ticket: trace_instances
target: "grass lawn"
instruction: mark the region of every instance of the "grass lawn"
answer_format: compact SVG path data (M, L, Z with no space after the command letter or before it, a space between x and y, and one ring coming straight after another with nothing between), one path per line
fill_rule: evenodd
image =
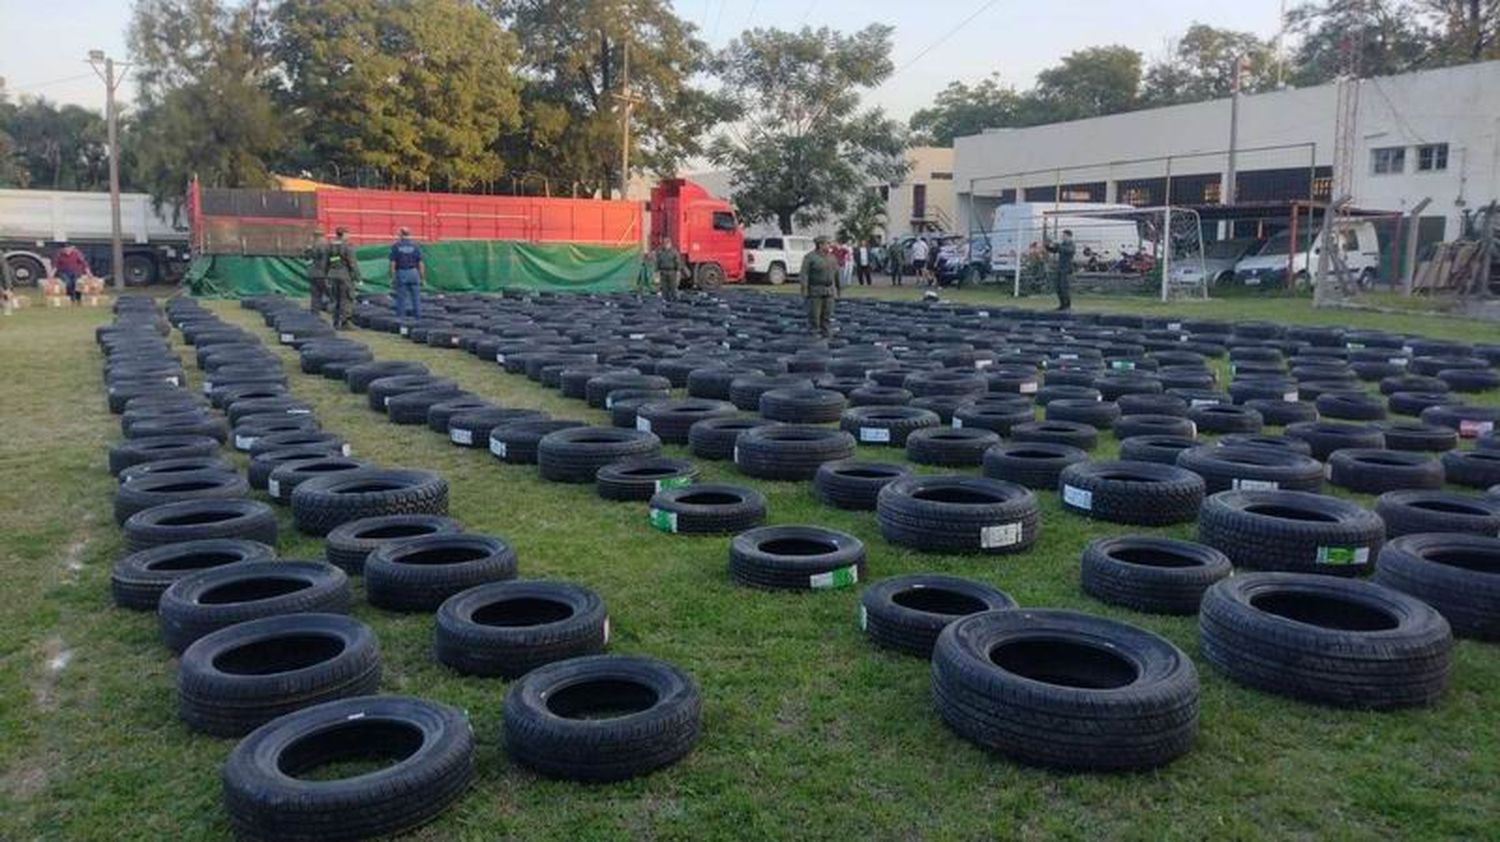
M503 681L460 677L431 660L431 616L391 614L358 602L354 615L376 628L385 663L382 691L430 697L467 710L478 737L478 781L455 808L411 837L424 840L807 839L1495 839L1500 831L1500 646L1458 642L1451 687L1436 708L1383 714L1326 709L1238 688L1201 663L1195 619L1146 616L1103 606L1078 591L1077 561L1088 540L1129 529L1063 514L1054 494L1042 494L1042 538L1024 555L999 558L921 555L886 545L871 513L843 513L817 504L808 484L749 481L722 464L701 462L705 479L751 484L769 495L771 524L817 523L853 533L868 545L870 578L937 570L989 581L1026 605L1077 609L1132 622L1166 636L1200 662L1202 731L1194 751L1164 770L1143 774L1065 775L1031 769L983 752L948 732L932 710L927 662L874 649L856 626L857 589L803 594L762 593L733 586L725 573L728 539L666 536L647 527L644 504L605 503L587 487L542 483L530 467L500 465L484 451L455 448L424 427L393 427L340 384L298 373L295 354L283 349L294 394L314 405L324 427L348 437L360 459L441 471L451 483L451 513L475 531L505 536L518 549L523 576L573 580L599 591L610 611L613 651L663 657L694 675L704 695L702 741L683 763L642 779L604 786L543 780L509 762L499 742ZM234 742L191 734L174 718L174 659L158 640L155 617L112 607L107 577L124 544L109 514L115 482L105 469L105 450L121 433L105 404L92 328L110 318L107 309L28 309L0 323L6 383L0 398L0 568L6 597L0 610L0 840L221 839L229 834L217 774ZM1313 310L1305 300L1252 300L1164 305L1132 299L1080 299L1079 308L1381 328L1476 341L1500 341L1497 327L1449 318ZM390 335L357 332L381 359L416 359L494 402L603 424L605 415L465 354L418 347ZM297 535L283 508L282 557L321 558L321 541ZM258 314L227 303L212 305L226 318L271 339ZM953 300L1007 304L1011 300L990 288L944 294ZM861 457L901 459L899 451L863 448ZM917 296L910 287L869 293L891 297ZM1191 538L1194 527L1146 531ZM1116 445L1107 435L1095 458L1110 457Z

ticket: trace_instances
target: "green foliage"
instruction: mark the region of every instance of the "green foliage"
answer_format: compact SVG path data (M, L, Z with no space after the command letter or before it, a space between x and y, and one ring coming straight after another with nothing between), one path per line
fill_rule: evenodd
M886 203L874 189L867 189L860 193L840 222L836 235L840 241L848 243L862 243L872 241L884 228L887 222Z
M1122 46L1114 45L1082 49L1064 57L1059 65L1039 72L1033 96L1033 123L1076 119L1131 110L1136 105L1142 76L1142 56L1138 51Z
M1222 29L1195 22L1178 41L1171 55L1165 60L1152 64L1146 72L1141 97L1143 104L1153 107L1225 97L1232 94L1237 67L1242 67L1241 91L1251 93L1274 89L1276 81L1276 59L1273 46L1252 33Z
M545 174L564 185L575 181L582 192L606 194L619 184L623 89L626 53L628 47L630 92L636 103L631 115L631 170L673 175L684 160L703 154L702 137L728 114L726 100L693 84L694 78L706 70L710 54L695 27L676 16L665 0L487 0L483 5L519 40L521 68L527 80L522 94L522 125L502 144L506 159L518 170Z
M42 189L97 190L106 188L108 160L104 119L99 114L76 105L59 106L40 98L23 100L18 104L0 103L0 170L0 184Z
M997 72L972 85L955 80L935 96L933 106L916 111L909 120L914 139L926 145L951 146L955 137L979 134L986 128L1018 125L1025 100L1013 88L1002 83Z
M518 84L511 71L516 59L515 40L477 8L460 0L402 0L374 3L363 0L284 0L272 15L277 98L284 112L294 117L307 158L347 175L366 168L380 174L384 182L413 187L459 190L478 186L502 173L504 164L494 148L502 135L518 125Z
M1427 66L1430 53L1441 38L1428 27L1412 3L1401 0L1327 0L1300 6L1289 13L1289 25L1302 36L1289 82L1299 86L1322 84L1336 78L1344 67L1346 49L1352 45L1358 51L1360 72L1365 77L1391 75Z
M878 87L891 73L891 27L875 24L851 35L805 27L798 32L753 28L732 41L715 62L717 72L734 104L736 123L715 138L709 150L713 162L729 170L736 188L732 198L742 219L750 222L773 221L787 234L795 224L809 225L843 212L869 180L897 180L905 171L903 131L879 109L860 109L860 90Z

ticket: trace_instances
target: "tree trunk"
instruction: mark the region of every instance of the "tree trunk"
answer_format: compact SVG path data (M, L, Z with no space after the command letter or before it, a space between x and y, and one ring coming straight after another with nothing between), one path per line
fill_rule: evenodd
M777 217L779 230L784 235L791 235L793 232L793 209L777 210Z

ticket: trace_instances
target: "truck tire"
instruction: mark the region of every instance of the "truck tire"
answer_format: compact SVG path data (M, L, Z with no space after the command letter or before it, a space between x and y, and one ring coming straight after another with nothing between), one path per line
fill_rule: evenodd
M769 285L776 286L782 285L786 282L788 277L786 267L781 262L773 262L765 274L766 281Z
M1177 436L1133 436L1120 442L1118 458L1129 461L1153 462L1168 465L1176 465L1178 458L1182 452L1201 446L1201 442L1196 439Z
M883 648L929 658L942 630L959 618L986 611L1016 609L1016 603L1008 594L980 581L940 574L916 574L885 579L871 585L861 593L858 621L861 629L872 642Z
M135 513L157 506L180 501L243 498L249 496L250 488L246 479L233 471L210 470L184 473L141 476L121 484L116 491L113 509L116 524L121 526Z
M1374 510L1384 521L1388 538L1421 533L1466 533L1493 536L1500 534L1500 500L1438 490L1399 490L1384 493L1377 499Z
M1456 636L1488 641L1500 641L1500 570L1500 540L1493 535L1449 534L1416 534L1391 540L1381 551L1374 581L1409 595L1434 608L1443 615Z
M1369 569L1385 540L1385 526L1378 515L1347 500L1298 491L1239 491L1223 491L1206 498L1199 515L1197 541L1223 551L1237 568L1347 576L1361 575Z
M340 524L373 516L393 514L427 514L446 515L448 508L448 483L438 474L426 471L402 469L361 468L357 470L313 479L299 485L292 494L291 506L297 530L309 535L323 536Z
M189 436L168 436L124 441L111 447L108 456L108 467L112 475L118 475L127 468L141 463L171 459L214 456L219 452L220 442L213 437L193 435Z
M1339 707L1383 710L1432 704L1439 698L1449 677L1452 637L1449 623L1432 607L1399 591L1373 583L1293 573L1247 573L1221 580L1205 593L1199 616L1201 650L1206 660L1236 683L1279 695Z
M711 460L729 460L733 458L735 446L741 433L747 430L774 425L779 423L756 417L738 416L705 419L694 423L689 429L689 446L694 456Z
M1013 425L1009 435L1013 442L1040 442L1062 444L1088 451L1092 450L1097 446L1099 438L1098 430L1091 425L1081 423L1064 421L1036 421Z
M13 274L15 284L19 287L35 287L46 275L46 268L41 260L33 256L22 254L11 254L4 258L8 263Z
M877 518L882 536L890 543L928 552L1005 554L1023 551L1035 543L1040 527L1039 503L1031 490L1014 483L978 477L928 475L907 477L888 484L880 491L877 500Z
M1086 547L1081 558L1081 585L1084 592L1103 602L1153 614L1191 615L1197 613L1204 592L1213 584L1231 574L1232 566L1227 556L1214 548L1190 542L1153 536L1125 535L1095 540Z
M722 267L717 263L703 263L694 268L693 275L694 288L700 291L712 294L720 291L726 280L726 275Z
M603 600L594 592L572 583L534 580L514 580L477 585L446 599L436 612L434 656L441 663L465 675L492 676L514 679L548 663L601 653L609 640L609 621Z
M820 424L836 422L848 406L848 400L839 392L826 389L811 388L807 389L773 389L762 394L759 403L759 413L764 418L781 422L803 424Z
M489 438L489 450L494 457L508 464L537 464L537 445L544 436L557 431L590 426L586 422L554 419L538 419L508 423L492 429Z
M122 275L126 286L131 287L138 287L156 283L160 277L156 261L152 256L137 254L124 254Z
M752 587L776 590L815 590L850 587L864 579L865 549L863 542L851 535L819 526L787 526L780 525L754 528L738 534L731 541L729 551L729 576L737 583Z
M366 462L342 456L331 455L302 460L292 460L279 463L267 477L266 494L274 501L284 505L289 503L296 487L311 479L348 472L370 467Z
M1371 425L1334 422L1304 422L1288 425L1285 429L1285 436L1305 441L1309 445L1311 457L1325 462L1334 451L1349 448L1384 449L1384 434L1380 429Z
M1063 509L1092 518L1111 522L1141 525L1165 525L1190 521L1196 518L1204 496L1205 483L1202 477L1179 467L1150 462L1108 461L1104 462L1079 462L1065 468L1058 480Z

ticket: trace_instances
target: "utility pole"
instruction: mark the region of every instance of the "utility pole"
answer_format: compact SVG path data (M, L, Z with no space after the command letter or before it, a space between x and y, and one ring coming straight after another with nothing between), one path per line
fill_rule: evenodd
M1232 85L1226 179L1227 183L1223 192L1223 204L1234 205L1236 201L1238 127L1242 82L1247 66L1246 56L1241 55L1235 62Z
M117 79L115 62L98 49L89 51L88 61L106 85L106 110L110 198L111 210L111 270L116 291L125 290L119 170L118 111L115 95L119 84L123 81L124 73ZM128 64L121 67L128 69Z
M627 196L630 174L631 116L634 106L642 100L632 94L629 71L630 42L626 40L623 46L622 88L620 93L613 95L621 103L622 115L622 131L620 188L620 197L623 201Z

